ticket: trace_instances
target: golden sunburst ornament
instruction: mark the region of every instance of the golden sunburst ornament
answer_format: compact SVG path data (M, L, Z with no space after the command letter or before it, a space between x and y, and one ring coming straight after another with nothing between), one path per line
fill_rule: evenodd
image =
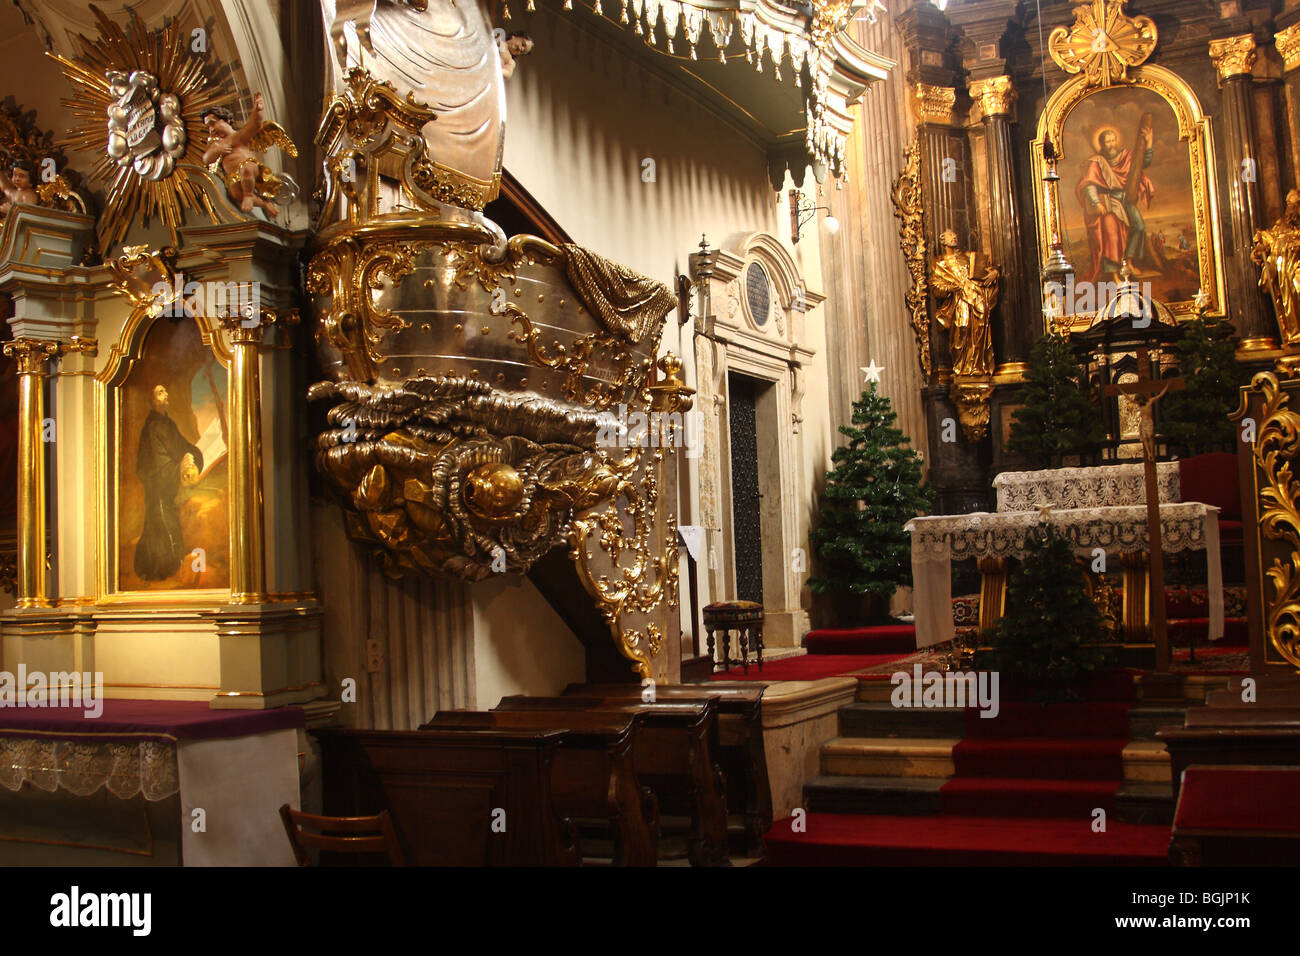
M173 243L179 243L178 231L187 211L203 210L212 222L219 221L204 190L191 177L208 175L201 169L206 131L200 117L206 108L234 101L236 92L205 74L205 59L187 48L193 39L174 21L160 30L149 30L133 11L124 30L92 5L101 33L96 41L79 34L80 55L73 60L51 53L75 89L75 96L62 102L74 117L62 145L99 156L91 175L108 184L105 208L99 226L100 247L105 250L122 241L133 222L160 217L169 230Z

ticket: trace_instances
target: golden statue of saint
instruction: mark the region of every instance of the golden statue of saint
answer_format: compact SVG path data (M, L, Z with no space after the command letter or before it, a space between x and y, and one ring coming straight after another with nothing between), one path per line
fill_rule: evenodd
M1283 346L1300 345L1300 190L1293 189L1287 194L1285 210L1281 218L1268 230L1257 230L1254 235L1251 253L1252 261L1261 269L1259 285L1271 296Z
M939 238L945 252L933 264L931 270L931 287L939 303L935 316L940 325L949 331L954 374L959 377L992 375L994 368L994 356L991 338L991 313L997 302L1000 271L991 265L980 273L975 252L963 252L958 249L957 236L952 230L945 230Z

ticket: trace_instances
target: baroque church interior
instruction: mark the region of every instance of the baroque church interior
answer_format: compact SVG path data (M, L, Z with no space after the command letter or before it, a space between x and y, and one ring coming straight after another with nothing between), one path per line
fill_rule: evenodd
M1300 584L1300 3L1290 0L384 0L15 0L0 6L0 305L5 311L0 427L0 861L12 866L1268 866L1300 862Z

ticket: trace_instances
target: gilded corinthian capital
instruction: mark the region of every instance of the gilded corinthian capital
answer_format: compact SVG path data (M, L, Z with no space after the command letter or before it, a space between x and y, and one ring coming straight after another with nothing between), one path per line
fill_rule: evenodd
M956 100L956 88L936 86L918 82L913 89L913 107L916 123L925 123L950 124Z
M1300 23L1296 23L1286 29L1277 32L1274 38L1275 46L1283 60L1284 70L1288 73L1300 66Z
M1017 95L1011 76L1001 75L984 80L976 81L970 84L969 91L973 101L977 104L984 116L1013 113Z
M1210 56L1216 67L1220 81L1236 76L1251 73L1256 59L1256 45L1252 33L1235 36L1211 41L1209 49Z

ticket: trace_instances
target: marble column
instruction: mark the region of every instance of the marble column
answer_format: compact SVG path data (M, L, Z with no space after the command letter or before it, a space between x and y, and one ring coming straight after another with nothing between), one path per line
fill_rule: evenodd
M1022 223L1026 215L1016 184L1016 157L1011 129L1017 96L1011 76L1001 75L971 83L969 89L973 101L980 111L986 139L991 232L988 245L993 264L1002 270L1003 279L999 306L995 314L993 338L997 361L996 380L1002 382L1021 381L1029 351L1036 337L1037 296L1029 298L1029 286L1037 281L1030 276L1025 262Z
M16 359L19 384L18 465L17 488L18 510L18 576L17 607L22 608L47 608L51 606L48 594L46 559L46 457L44 393L49 361L61 354L60 342L26 337L4 344L4 353Z
M1226 247L1232 251L1233 296L1229 296L1230 316L1242 337L1237 350L1243 353L1277 348L1275 330L1257 285L1257 271L1248 254L1254 231L1265 226L1258 184L1258 152L1252 104L1251 74L1256 58L1254 35L1244 34L1211 41L1209 51L1218 73L1222 96L1221 129L1226 149L1230 217L1232 236Z
M297 322L297 313L263 310L248 319L238 314L223 318L222 324L230 334L232 349L230 376L231 439L229 453L231 496L231 603L237 605L266 603L265 523L263 494L262 417L260 354L264 329L272 325L289 325Z
M1288 172L1283 181L1300 187L1300 21L1291 26L1276 33L1274 40L1275 46L1283 61L1283 104L1284 122L1287 133L1287 153L1286 160Z

